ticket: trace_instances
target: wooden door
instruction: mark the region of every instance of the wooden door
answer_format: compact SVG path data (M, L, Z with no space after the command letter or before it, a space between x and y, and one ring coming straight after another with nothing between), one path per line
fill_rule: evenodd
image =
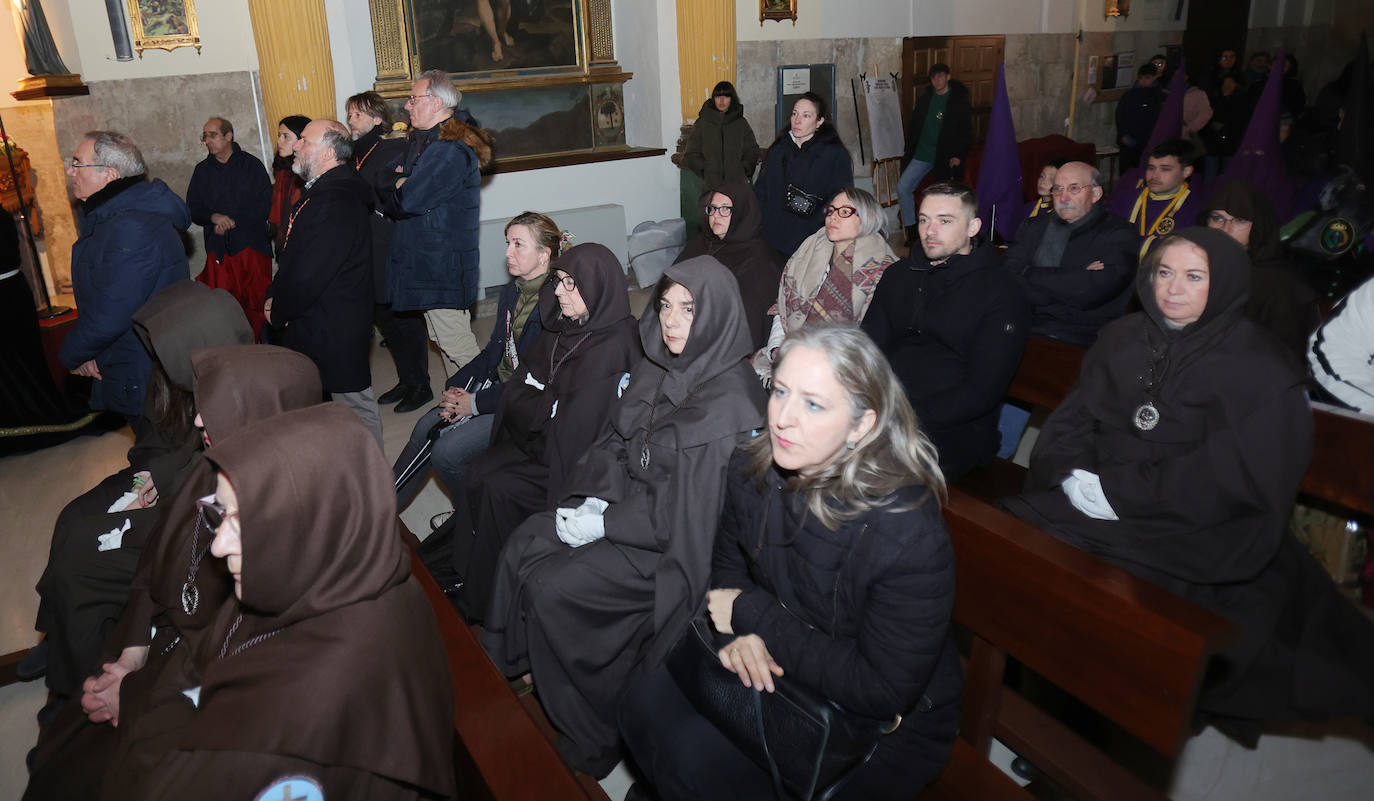
M975 144L985 141L995 87L997 70L1003 59L1005 37L998 36L935 37L907 37L903 40L901 98L904 110L903 124L908 127L910 112L916 101L929 87L927 76L931 65L942 62L950 65L952 78L960 81L969 89L972 108L972 120Z

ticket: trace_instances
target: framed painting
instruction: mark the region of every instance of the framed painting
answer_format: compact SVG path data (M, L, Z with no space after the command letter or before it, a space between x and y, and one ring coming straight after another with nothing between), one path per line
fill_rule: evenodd
M778 21L791 20L795 26L797 18L797 8L798 0L760 0L760 25L762 26L765 20L774 20Z
M514 71L521 75L544 74L580 70L587 64L581 34L582 0L408 0L414 50L418 58L416 72L436 68L450 72L457 80L499 72Z
M177 48L192 46L200 53L201 44L193 0L127 0L131 21L131 31L134 48L142 59L144 49L160 49L170 51Z

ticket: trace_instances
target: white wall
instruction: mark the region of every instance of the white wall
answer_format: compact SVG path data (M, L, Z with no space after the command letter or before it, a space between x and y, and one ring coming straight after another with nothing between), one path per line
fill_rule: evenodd
M203 0L195 5L202 47L199 54L193 46L171 50L149 50L127 62L116 61L104 0L45 0L45 8L57 39L58 18L73 28L80 67L67 60L69 68L81 72L85 82L178 75L257 70L258 64L247 0ZM63 59L70 59L66 48L62 50Z

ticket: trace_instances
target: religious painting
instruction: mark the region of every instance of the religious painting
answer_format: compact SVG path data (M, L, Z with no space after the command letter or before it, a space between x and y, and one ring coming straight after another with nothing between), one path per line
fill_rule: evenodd
M453 74L457 80L477 74L516 70L528 75L533 71L556 71L581 67L579 22L581 18L580 0L410 0L413 37L419 57L418 71L437 68Z
M201 46L194 4L194 0L127 0L130 12L133 46L142 59L144 49L172 50L179 47L194 46L200 53Z
M587 123L593 116L592 88L582 84L567 85L483 92L464 92L462 104L495 139L494 156L499 160L593 149L597 142L593 126Z
M798 0L760 0L760 26L766 20L774 20L778 21L791 20L795 26L797 18L797 6Z
M592 108L594 112L593 126L596 133L596 148L626 145L623 83L597 85L592 87Z

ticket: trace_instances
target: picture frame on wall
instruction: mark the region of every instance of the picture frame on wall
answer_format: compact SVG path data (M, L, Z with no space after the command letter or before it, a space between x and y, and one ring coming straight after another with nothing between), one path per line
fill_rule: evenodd
M767 20L773 20L778 21L791 20L795 27L797 16L797 10L798 0L760 0L760 26Z
M169 51L182 47L195 47L199 54L202 46L198 28L194 0L127 0L130 17L130 31L134 49L142 59L144 50L159 49Z
M470 3L455 3L450 0L406 0L419 71L434 68L443 69L461 83L465 78L508 72L526 76L583 70L587 65L586 43L582 32L584 0L476 0Z

